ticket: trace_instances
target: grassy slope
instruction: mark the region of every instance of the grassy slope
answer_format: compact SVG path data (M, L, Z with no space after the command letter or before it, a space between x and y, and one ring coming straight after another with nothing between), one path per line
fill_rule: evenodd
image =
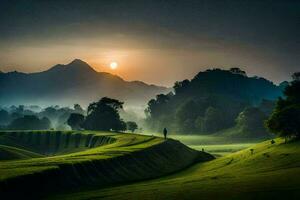
M34 158L43 157L43 155L29 151L22 149L14 147L4 145L0 145L0 160L6 160L23 159Z
M256 143L235 143L231 144L225 144L207 145L189 145L189 147L193 148L193 149L201 151L203 149L207 152L217 157L224 156L234 152L236 152L254 145Z
M75 152L86 150L95 147L100 146L104 144L113 143L115 139L109 136L113 133L88 131L90 132L82 131L83 132L70 131L8 131L6 132L0 132L0 145L10 146L19 148L45 155L46 156L51 156L70 153Z
M92 185L103 186L111 184L154 178L174 172L184 168L192 164L197 160L204 160L211 159L210 154L201 153L188 148L177 141L171 140L166 141L160 138L133 134L124 134L102 133L94 132L93 134L98 137L102 136L114 138L113 143L108 143L102 146L62 155L56 155L47 157L22 160L6 161L0 161L0 194L9 194L14 191L28 195L36 193L56 192L60 189L68 189L77 186ZM51 141L56 141L51 139L48 147L55 146ZM91 132L82 132L82 134L88 134ZM29 138L35 138L34 134ZM43 184L39 183L43 180Z
M154 180L123 186L104 189L94 189L55 197L55 199L96 199L100 198L111 199L204 199L299 199L300 195L300 141L284 144L282 139L276 139L276 144L271 145L269 140L251 147L254 151L253 155L251 154L249 148L202 164L198 164L180 173L170 176Z
M170 134L169 136L170 138L178 140L184 144L196 150L201 151L204 149L206 153L207 152L217 157L223 156L249 147L266 140L267 139L248 139L242 138L244 139L225 136L225 132L219 132L221 133L207 135L197 134L190 135L186 135ZM153 134L157 136L161 136L163 134ZM152 135L151 133L147 133L148 135Z
M187 145L192 148L201 151L204 149L206 153L207 152L217 157L226 155L243 149L247 148L256 144L257 143L262 142L262 140L253 140L247 141L243 140L239 140L232 138L225 137L222 135L171 135L170 137L180 141L186 145Z
M55 168L60 164L65 164L69 163L71 164L75 164L79 162L92 160L95 159L107 159L112 158L117 156L121 156L127 153L144 149L153 145L163 142L160 138L151 138L143 136L138 136L131 134L121 134L101 133L97 133L97 135L108 135L118 140L118 142L78 152L57 156L24 160L10 161L2 162L0 166L0 181L11 178L17 176L29 174L43 170ZM38 169L41 168L41 170Z

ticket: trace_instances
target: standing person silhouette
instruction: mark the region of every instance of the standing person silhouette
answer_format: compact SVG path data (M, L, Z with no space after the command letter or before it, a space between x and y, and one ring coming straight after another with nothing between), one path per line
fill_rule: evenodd
M168 132L166 128L163 129L164 138L166 141L167 137L167 134Z

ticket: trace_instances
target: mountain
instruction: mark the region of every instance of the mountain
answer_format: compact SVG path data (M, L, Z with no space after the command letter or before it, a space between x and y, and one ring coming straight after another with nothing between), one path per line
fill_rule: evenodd
M153 85L149 85L139 81L126 81L118 76L103 72L97 72L85 62L76 58L70 63L66 65L59 64L54 66L48 70L36 73L27 73L16 72L0 73L0 105L25 104L52 105L58 104L65 105L71 105L75 103L79 103L85 105L93 101L99 100L102 97L107 96L112 98L116 98L120 100L125 101L126 105L133 105L137 106L141 105L145 105L147 101L159 93L166 93L170 89Z

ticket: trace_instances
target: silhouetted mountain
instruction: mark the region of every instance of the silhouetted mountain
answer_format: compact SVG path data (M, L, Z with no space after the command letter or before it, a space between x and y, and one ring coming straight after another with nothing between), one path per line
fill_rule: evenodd
M0 105L23 104L50 104L52 105L57 104L70 105L76 103L80 103L85 105L93 101L99 100L101 97L106 96L119 99L126 102L127 105L141 105L146 103L149 99L154 97L157 93L166 93L169 89L153 85L149 85L138 81L129 82L124 80L118 76L102 72L97 72L85 62L76 58L75 60L66 65L59 64L54 66L48 70L42 72L25 74L27 73L16 72L0 73Z

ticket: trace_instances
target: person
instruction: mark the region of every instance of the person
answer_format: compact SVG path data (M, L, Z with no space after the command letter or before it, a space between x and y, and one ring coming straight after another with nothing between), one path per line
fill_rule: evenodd
M167 132L168 132L166 128L163 129L164 138L166 141L167 137Z

